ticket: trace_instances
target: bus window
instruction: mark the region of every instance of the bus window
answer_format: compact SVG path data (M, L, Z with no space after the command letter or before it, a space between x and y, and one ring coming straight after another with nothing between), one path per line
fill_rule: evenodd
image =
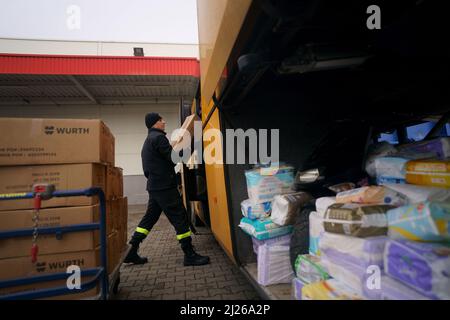
M407 127L407 133L408 139L412 140L413 141L422 141L434 126L437 122L426 122L424 123ZM444 126L437 136L444 137L449 136L450 130L450 124L446 124L448 125Z
M378 139L378 142L387 142L390 144L397 144L399 143L398 138L397 130L396 130L391 133L381 133Z

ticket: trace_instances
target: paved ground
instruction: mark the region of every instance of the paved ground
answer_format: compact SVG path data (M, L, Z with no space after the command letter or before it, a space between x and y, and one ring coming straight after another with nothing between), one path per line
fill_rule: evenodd
M226 255L207 228L197 228L201 235L193 236L193 243L198 253L210 256L211 263L205 266L189 267L183 267L183 254L175 237L175 231L163 213L160 219L141 246L139 253L149 258L149 263L140 266L126 265L121 266L121 277L120 290L116 299L179 300L183 299L194 300L255 300L259 298L255 290L238 269ZM144 212L130 210L128 222L128 233L130 237Z

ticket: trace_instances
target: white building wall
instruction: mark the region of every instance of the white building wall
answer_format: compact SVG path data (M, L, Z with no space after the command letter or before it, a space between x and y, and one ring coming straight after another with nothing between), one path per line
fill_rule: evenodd
M136 43L102 42L76 41L60 41L38 40L6 39L0 39L0 53L29 54L44 54L67 55L83 55L106 56L134 56L133 47L139 47L144 49L144 56L165 57L184 57L199 58L199 52L198 45L194 44L180 44Z

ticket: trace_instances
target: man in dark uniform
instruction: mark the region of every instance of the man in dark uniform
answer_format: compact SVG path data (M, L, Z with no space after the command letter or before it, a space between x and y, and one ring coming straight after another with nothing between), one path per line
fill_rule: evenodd
M184 253L184 266L204 265L209 263L209 257L199 255L194 251L186 212L179 191L173 162L171 158L172 148L166 136L165 129L165 122L158 113L148 113L145 118L145 122L148 129L148 135L144 143L141 154L144 174L147 179L147 190L149 194L148 208L144 216L135 231L129 243L133 246L124 261L126 263L143 264L147 262L147 258L141 257L137 254L140 243L144 240L158 220L163 210L176 232L176 236Z

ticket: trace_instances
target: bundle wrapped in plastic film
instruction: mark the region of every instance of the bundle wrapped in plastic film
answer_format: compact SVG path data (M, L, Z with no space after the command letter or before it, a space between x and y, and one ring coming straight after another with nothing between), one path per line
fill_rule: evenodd
M429 300L429 298L421 294L415 290L392 278L383 274L380 281L381 290L379 299L384 300Z
M295 274L302 282L307 284L320 281L329 279L330 277L327 271L326 267L321 264L321 259L318 257L306 254L307 255L300 255L296 257L295 264Z
M351 288L336 279L330 279L326 280L309 284L303 286L302 291L302 300L362 300L363 298Z
M407 183L421 185L433 186L437 187L450 188L450 160L417 160L413 161L409 161L406 165L406 179Z
M257 280L259 284L266 286L275 284L290 283L295 276L290 263L289 251L289 245L263 245L258 248L257 271Z
M264 167L247 170L245 173L247 185L247 190L250 201L255 204L258 203L273 201L275 195L292 192L292 187L294 180L294 169L292 166L282 165L280 166L264 168Z
M296 192L298 193L293 193L275 196L272 205L272 210L271 217L273 222L280 225L287 225L294 224L296 216L302 206L309 201L313 199L311 195L305 192Z
M272 238L265 240L259 240L256 238L252 237L253 249L256 255L257 253L258 255L258 250L260 246L266 245L289 245L291 239L292 233L290 233L285 235Z
M435 187L425 186L406 184L386 184L385 186L390 189L402 194L405 195L408 201L408 204L414 204L427 201L446 202L450 202L450 190L448 189Z
M383 261L385 246L388 239L386 236L381 236L365 238L352 237L344 235L336 234L325 232L322 236L319 244L322 257L327 260L333 262L345 261L351 264L364 268L373 265L383 268Z
M302 300L302 287L308 283L304 283L301 279L297 278L294 278L292 281L292 288L291 290L292 294L292 298L295 300Z
M446 241L450 243L450 202L433 202L427 201L390 210L387 212L388 224L388 234L390 238L397 239L406 239L415 241L434 242Z
M400 193L388 188L384 186L367 186L359 188L342 192L336 195L336 203L348 203L371 204L384 204L396 206L402 206L408 203L408 200L406 196Z
M323 222L325 231L335 233L364 238L383 235L387 235L388 228L386 212L395 207L388 205L372 205L348 204L336 203L328 208Z
M266 218L270 216L272 208L272 202L266 202L254 204L249 200L251 199L247 199L241 202L241 211L244 217L246 217L253 220L256 219Z
M274 223L270 218L253 220L249 219L250 218L243 217L240 222L239 227L245 232L251 236L259 240L264 240L281 236L292 233L293 229L293 225L281 226Z
M386 274L408 286L418 291L422 294L432 299L450 299L450 246L447 244L414 242L406 240L389 240L386 245L384 260L384 269Z

